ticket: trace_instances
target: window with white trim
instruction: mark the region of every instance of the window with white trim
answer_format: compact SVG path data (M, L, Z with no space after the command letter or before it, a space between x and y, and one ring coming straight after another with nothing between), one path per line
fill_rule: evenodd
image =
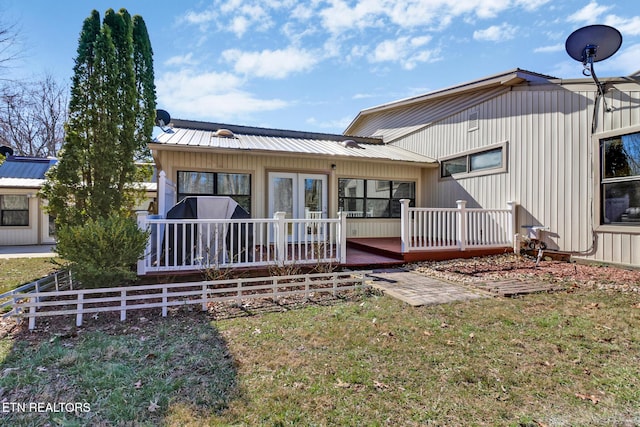
M29 200L27 195L0 195L0 226L29 226Z
M630 134L617 136L600 140L601 172L601 223L630 226L640 226L640 132Z

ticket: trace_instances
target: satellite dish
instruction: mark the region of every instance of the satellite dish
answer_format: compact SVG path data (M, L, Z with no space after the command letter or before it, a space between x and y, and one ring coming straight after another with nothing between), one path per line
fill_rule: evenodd
M622 34L616 29L606 25L591 25L579 29L573 32L567 39L565 45L568 54L574 59L581 62L585 65L604 60L614 55L619 49L622 43Z
M14 151L11 147L7 146L0 146L0 154L4 156L5 157L13 156L14 152Z
M612 111L607 105L604 96L604 88L598 79L593 68L593 63L604 60L614 55L619 49L622 43L622 34L616 29L606 25L589 25L574 31L566 40L565 47L568 54L575 60L582 62L584 68L582 72L584 76L591 76L596 84L598 91L596 103L601 95L607 112ZM592 134L595 130L595 119L592 128Z
M164 126L168 125L170 123L171 119L170 114L165 110L160 109L156 110L156 125L159 127L164 131L165 131Z

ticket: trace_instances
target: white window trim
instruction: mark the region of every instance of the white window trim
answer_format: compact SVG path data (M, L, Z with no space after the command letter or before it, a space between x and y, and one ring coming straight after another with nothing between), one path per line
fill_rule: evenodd
M440 158L439 161L440 165L439 170L439 174L440 180L446 180L462 178L470 178L507 172L508 168L507 166L508 156L508 141L504 141L499 143L493 144L480 148L469 150ZM468 172L455 173L449 176L443 177L442 174L442 162L452 159L468 156L501 148L502 152L502 167L485 169Z
M600 147L600 140L627 134L640 132L640 126L632 126L625 128L620 128L613 130L599 133L592 135L593 171L594 176L592 190L593 210L594 214L592 215L593 227L596 232L603 232L629 234L640 234L640 226L634 225L605 224L601 223L602 211L601 184L602 186L602 169Z

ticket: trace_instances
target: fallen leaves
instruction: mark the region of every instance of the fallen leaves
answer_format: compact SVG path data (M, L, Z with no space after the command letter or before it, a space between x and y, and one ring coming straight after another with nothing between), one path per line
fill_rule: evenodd
M150 401L150 404L147 409L148 409L149 412L156 412L161 407L157 404L157 400L153 401Z
M599 399L598 397L592 394L589 394L575 393L575 396L580 399L583 400L588 400L592 402L594 404L598 404L600 400Z

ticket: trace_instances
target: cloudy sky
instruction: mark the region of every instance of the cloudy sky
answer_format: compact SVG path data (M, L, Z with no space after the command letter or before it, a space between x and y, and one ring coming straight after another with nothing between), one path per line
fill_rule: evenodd
M158 107L168 111L176 118L306 131L341 133L360 110L392 101L455 85L516 68L521 68L562 78L582 78L582 64L573 60L565 53L564 42L571 32L586 25L604 24L616 27L623 35L623 46L611 59L595 64L598 77L628 75L640 69L640 3L636 0L361 0L262 0L122 0L117 3L101 0L1 0L0 15L4 26L13 25L18 34L20 57L5 73L26 78L50 73L63 82L69 82L83 20L96 8L102 16L108 8L124 8L143 17L148 28L154 52Z

